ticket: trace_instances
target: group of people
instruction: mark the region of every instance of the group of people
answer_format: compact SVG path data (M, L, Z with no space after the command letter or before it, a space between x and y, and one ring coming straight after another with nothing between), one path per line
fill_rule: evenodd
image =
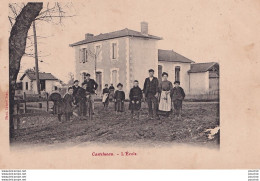
M150 68L149 73L149 77L145 79L143 90L139 86L139 81L135 80L129 94L129 110L131 110L131 115L132 119L136 115L139 120L141 105L143 101L147 102L148 106L149 116L152 120L153 118L160 119L159 115L163 115L167 117L174 111L174 115L179 119L181 118L182 102L185 97L184 90L180 86L180 82L175 80L174 85L168 80L168 73L164 72L162 74L162 80L160 83L154 75L154 70ZM86 74L86 78L82 84L82 86L79 86L79 81L75 80L73 86L68 88L68 91L62 100L63 106L63 112L65 116L66 121L70 120L74 110L78 107L78 116L86 119L87 111L90 108L86 106L90 105L94 115L94 97L98 84L92 79L90 79L90 74ZM114 108L117 113L124 112L124 103L126 98L125 93L123 90L123 84L118 83L116 92L112 83L110 87L106 83L102 93L102 102L105 110L108 108L109 102L114 101ZM61 120L61 113L57 112L59 120ZM54 102L54 107L60 104L57 100L55 104ZM60 109L56 107L56 111ZM87 102L91 103L92 104L87 104Z

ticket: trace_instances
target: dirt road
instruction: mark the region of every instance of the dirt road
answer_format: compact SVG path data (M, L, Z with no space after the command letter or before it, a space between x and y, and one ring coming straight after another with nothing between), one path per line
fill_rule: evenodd
M184 103L183 108L183 117L181 121L174 120L172 115L168 118L162 117L161 120L150 120L147 116L148 113L147 106L143 104L140 118L139 120L131 119L129 110L127 110L128 104L126 106L126 111L121 114L115 114L111 103L108 110L103 110L101 103L97 103L95 109L95 113L93 121L88 121L80 120L74 117L72 122L59 123L57 117L53 115L27 117L21 118L21 129L15 131L15 136L11 141L12 145L18 144L49 144L72 143L79 144L87 142L91 142L114 143L121 142L133 145L139 143L143 143L155 146L161 143L180 143L210 145L214 145L218 146L218 135L211 139L208 138L208 132L204 131L219 126L218 103Z

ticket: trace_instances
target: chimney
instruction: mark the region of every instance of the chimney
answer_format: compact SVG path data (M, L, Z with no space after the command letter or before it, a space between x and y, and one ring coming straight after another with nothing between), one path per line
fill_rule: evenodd
M143 21L142 23L141 21L141 33L147 35L148 35L148 23Z
M94 35L95 34L88 33L86 34L85 35L85 39L88 39L93 37Z

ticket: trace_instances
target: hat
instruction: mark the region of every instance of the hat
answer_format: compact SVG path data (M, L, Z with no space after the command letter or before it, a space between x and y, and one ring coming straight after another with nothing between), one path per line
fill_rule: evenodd
M168 78L168 73L164 72L163 71L162 76L166 75Z
M73 87L68 87L68 91L71 89L73 89Z
M138 80L134 80L134 82L138 82Z
M105 84L105 86L108 86L108 84Z
M116 86L119 87L119 86L123 87L123 84L120 83Z
M78 80L75 80L74 83L79 82Z
M180 84L180 81L175 81L174 84Z
M90 76L89 72L88 74L87 72L86 76Z
M154 72L154 70L153 69L149 69L149 72Z

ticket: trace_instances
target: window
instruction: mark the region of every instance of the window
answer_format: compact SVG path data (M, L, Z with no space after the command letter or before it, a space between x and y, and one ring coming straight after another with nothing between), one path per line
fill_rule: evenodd
M175 81L180 81L180 66L176 66L175 69Z
M99 45L97 46L96 47L96 51L95 52L97 60L97 61L101 61L100 57L101 51L101 46Z
M28 89L28 82L25 82L25 85L27 91Z
M88 56L88 52L86 48L83 48L83 63L87 62Z
M117 57L117 43L112 43L112 59L116 59Z
M112 73L112 83L115 87L116 86L118 82L117 81L118 77L118 73L117 70L113 70Z
M78 62L82 63L80 62L84 63L87 62L88 56L88 52L86 48L82 48L81 50L80 48L80 58L79 56L80 61Z

